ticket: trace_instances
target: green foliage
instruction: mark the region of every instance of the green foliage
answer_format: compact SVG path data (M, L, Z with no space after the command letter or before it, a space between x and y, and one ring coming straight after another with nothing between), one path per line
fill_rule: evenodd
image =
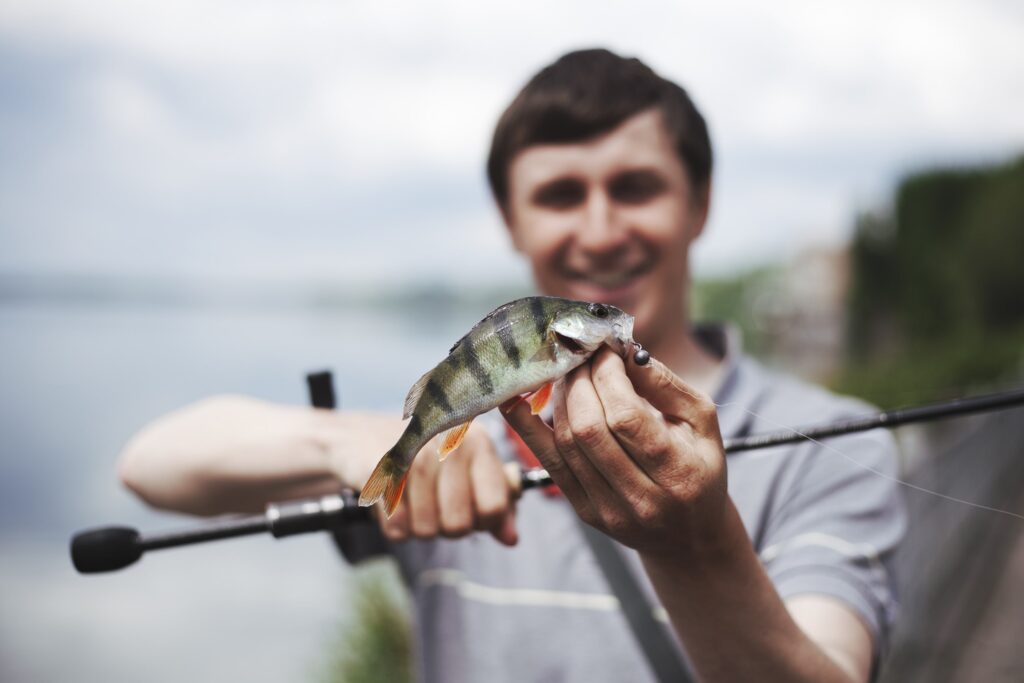
M969 170L937 170L906 178L897 188L892 213L860 216L851 250L851 289L849 307L850 364L838 383L838 388L888 405L894 396L906 396L906 402L924 400L1020 372L1020 357L1024 342L1024 271L1021 257L1024 240L1024 157L1003 166Z
M404 590L397 578L393 562L375 562L354 571L351 593L354 597L351 613L339 631L331 647L331 656L322 680L326 683L377 683L381 681L392 683L409 683L413 680L411 631L408 615L408 603L403 598Z
M742 333L744 350L756 356L762 355L768 349L769 341L763 327L756 318L759 296L776 288L780 270L775 267L763 267L744 272L730 277L706 278L695 281L691 288L691 319L695 321L726 321L739 327Z
M894 408L918 403L956 398L965 394L986 392L1003 383L1007 378L1024 375L1024 326L991 336L971 334L919 343L903 353L849 360L834 387L843 393L858 396L882 408Z

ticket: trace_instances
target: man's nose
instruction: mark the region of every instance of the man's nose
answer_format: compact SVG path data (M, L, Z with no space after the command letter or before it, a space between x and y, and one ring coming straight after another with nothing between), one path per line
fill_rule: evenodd
M614 201L603 191L593 191L588 194L583 224L577 238L579 246L585 250L594 253L602 253L615 250L625 242L627 235L626 227L622 222L620 213Z

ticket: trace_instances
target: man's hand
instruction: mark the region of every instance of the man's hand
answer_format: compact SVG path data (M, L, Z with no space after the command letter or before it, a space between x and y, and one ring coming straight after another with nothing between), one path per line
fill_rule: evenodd
M461 445L442 464L438 460L436 438L429 443L413 462L402 500L391 519L378 513L382 529L390 540L401 541L411 537L427 539L439 536L458 538L479 530L488 531L504 545L515 545L518 539L515 523L515 503L519 489L507 475L489 437L481 426L472 424Z
M654 359L645 367L626 362L605 349L573 372L556 388L553 429L520 405L508 403L506 418L534 451L583 520L639 552L646 572L702 681L734 681L738 680L844 682L866 680L871 658L871 636L848 607L822 596L805 596L787 611L754 552L741 520L727 493L725 457L713 402Z
M713 401L684 383L656 359L645 366L624 363L622 358L609 350L601 351L555 386L553 429L520 404L513 405L505 417L533 450L584 521L647 556L687 558L716 549L727 502L725 458Z

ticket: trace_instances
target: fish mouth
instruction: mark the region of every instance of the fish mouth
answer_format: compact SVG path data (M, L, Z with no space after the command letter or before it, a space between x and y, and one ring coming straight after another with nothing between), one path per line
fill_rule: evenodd
M590 350L585 347L577 340L557 332L555 332L555 336L558 342L569 351L574 354L587 354Z
M633 336L633 330L635 319L633 315L624 314L620 321L613 324L612 328L614 335L613 340L614 346L620 353L624 354L631 348L634 343Z

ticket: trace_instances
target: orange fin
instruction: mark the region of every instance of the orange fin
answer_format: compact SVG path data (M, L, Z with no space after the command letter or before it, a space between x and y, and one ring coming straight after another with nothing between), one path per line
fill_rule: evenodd
M402 468L397 462L392 450L388 452L378 464L362 489L359 499L359 506L368 507L379 501L383 501L387 517L391 517L400 502L407 480L409 468Z
M542 411L549 401L552 393L553 383L548 382L531 394L525 399L530 405L532 415L537 415Z
M473 419L450 429L445 432L441 443L438 450L439 460L442 461L454 450L460 445Z

